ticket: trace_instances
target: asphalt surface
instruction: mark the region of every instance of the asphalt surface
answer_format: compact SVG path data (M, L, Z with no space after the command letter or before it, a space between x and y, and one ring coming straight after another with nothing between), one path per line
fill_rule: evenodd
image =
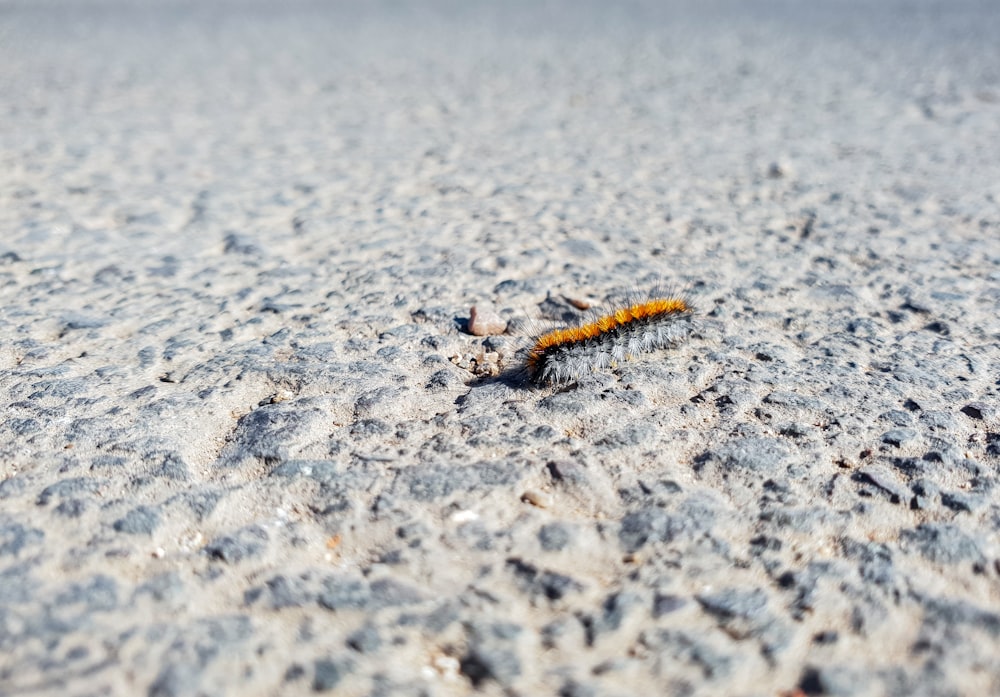
M1000 7L993 2L446 3L79 2L0 2L0 569L0 693L7 695L465 695L1000 695ZM515 380L533 333L574 321L658 285L679 289L699 311L688 340L559 387L528 388ZM500 336L470 334L470 307L508 323Z

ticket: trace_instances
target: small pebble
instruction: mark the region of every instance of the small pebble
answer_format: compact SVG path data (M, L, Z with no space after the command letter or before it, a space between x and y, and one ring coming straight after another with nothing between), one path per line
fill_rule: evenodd
M532 504L540 508L550 508L553 502L552 496L546 492L532 489L533 490L526 490L522 496L522 500Z
M461 524L478 520L479 516L475 511L469 510L460 510L451 515L451 521L457 524Z
M501 334L507 329L507 322L497 314L495 310L487 306L482 307L473 305L470 309L470 317L468 327L470 333L476 336L487 336Z
M449 679L457 680L460 673L460 664L459 660L453 657L445 655L439 655L433 659L433 668L443 677Z

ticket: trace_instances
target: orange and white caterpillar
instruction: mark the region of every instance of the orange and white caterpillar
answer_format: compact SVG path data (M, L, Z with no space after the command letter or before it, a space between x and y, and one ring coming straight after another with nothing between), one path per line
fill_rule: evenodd
M525 368L531 382L537 385L562 384L575 381L594 371L615 367L636 355L675 345L691 333L694 310L683 296L666 296L635 302L597 318L581 326L559 329L542 334L536 339L525 360Z

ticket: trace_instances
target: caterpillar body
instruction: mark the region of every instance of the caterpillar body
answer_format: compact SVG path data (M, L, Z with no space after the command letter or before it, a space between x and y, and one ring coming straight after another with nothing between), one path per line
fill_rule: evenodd
M525 359L525 367L530 381L537 385L563 384L575 381L592 372L615 367L639 354L675 345L691 333L694 310L684 297L657 297L623 307L580 326L554 330L539 336Z

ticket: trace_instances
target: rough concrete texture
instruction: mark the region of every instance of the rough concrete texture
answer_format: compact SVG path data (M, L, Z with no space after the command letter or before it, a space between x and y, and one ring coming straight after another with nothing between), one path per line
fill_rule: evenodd
M618 3L171 2L0 1L0 294L0 694L272 695L328 691L340 695L979 695L1000 694L1000 41L1000 7L994 1ZM576 318L581 298L599 302L660 282L687 288L701 315L691 340L563 388L523 389L507 378L534 329ZM509 328L499 337L468 333L471 306L491 307Z

